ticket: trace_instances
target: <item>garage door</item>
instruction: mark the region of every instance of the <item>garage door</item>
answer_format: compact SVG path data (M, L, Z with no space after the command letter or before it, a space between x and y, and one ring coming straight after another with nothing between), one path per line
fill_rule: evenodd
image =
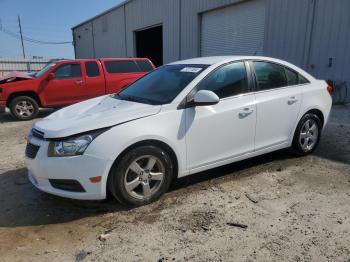
M254 1L250 1L207 12L202 14L201 39L201 56L224 55L261 55L263 50L264 31L265 23L265 1L256 0Z

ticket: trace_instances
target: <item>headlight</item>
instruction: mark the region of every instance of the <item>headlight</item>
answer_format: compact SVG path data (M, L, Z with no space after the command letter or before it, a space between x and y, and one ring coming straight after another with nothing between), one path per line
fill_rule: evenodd
M108 129L103 129L93 132L80 135L65 139L52 141L49 143L48 152L48 156L51 157L60 157L71 156L82 155L93 140L102 133L106 131Z

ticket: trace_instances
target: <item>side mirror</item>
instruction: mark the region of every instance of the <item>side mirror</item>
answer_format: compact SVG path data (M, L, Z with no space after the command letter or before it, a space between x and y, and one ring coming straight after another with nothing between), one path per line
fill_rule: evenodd
M207 90L199 90L195 95L193 101L194 106L203 106L214 105L218 103L219 103L220 99L219 98L214 92Z
M55 73L49 73L46 79L48 80L46 81L49 81L55 79L56 77Z

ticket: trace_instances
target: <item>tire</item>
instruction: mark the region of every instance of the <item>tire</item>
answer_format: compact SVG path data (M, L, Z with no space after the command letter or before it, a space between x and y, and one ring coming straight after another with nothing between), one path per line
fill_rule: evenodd
M110 192L118 201L125 205L132 206L141 206L158 200L169 188L174 176L174 167L171 159L166 151L158 147L149 145L151 146L141 146L130 150L113 166L109 175L108 186Z
M302 117L297 126L293 139L292 148L294 152L298 155L303 156L310 154L316 149L320 140L322 129L322 124L320 118L316 115L312 113L308 113Z
M10 102L10 109L11 113L17 120L24 121L31 120L37 116L39 111L39 107L37 101L31 97L27 96L19 96L15 98Z

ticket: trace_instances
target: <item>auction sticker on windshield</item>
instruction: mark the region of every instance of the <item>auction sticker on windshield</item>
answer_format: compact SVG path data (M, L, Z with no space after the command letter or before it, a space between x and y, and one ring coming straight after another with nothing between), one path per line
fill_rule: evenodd
M202 69L203 68L191 67L187 67L183 68L180 72L195 73L197 73L201 71Z

